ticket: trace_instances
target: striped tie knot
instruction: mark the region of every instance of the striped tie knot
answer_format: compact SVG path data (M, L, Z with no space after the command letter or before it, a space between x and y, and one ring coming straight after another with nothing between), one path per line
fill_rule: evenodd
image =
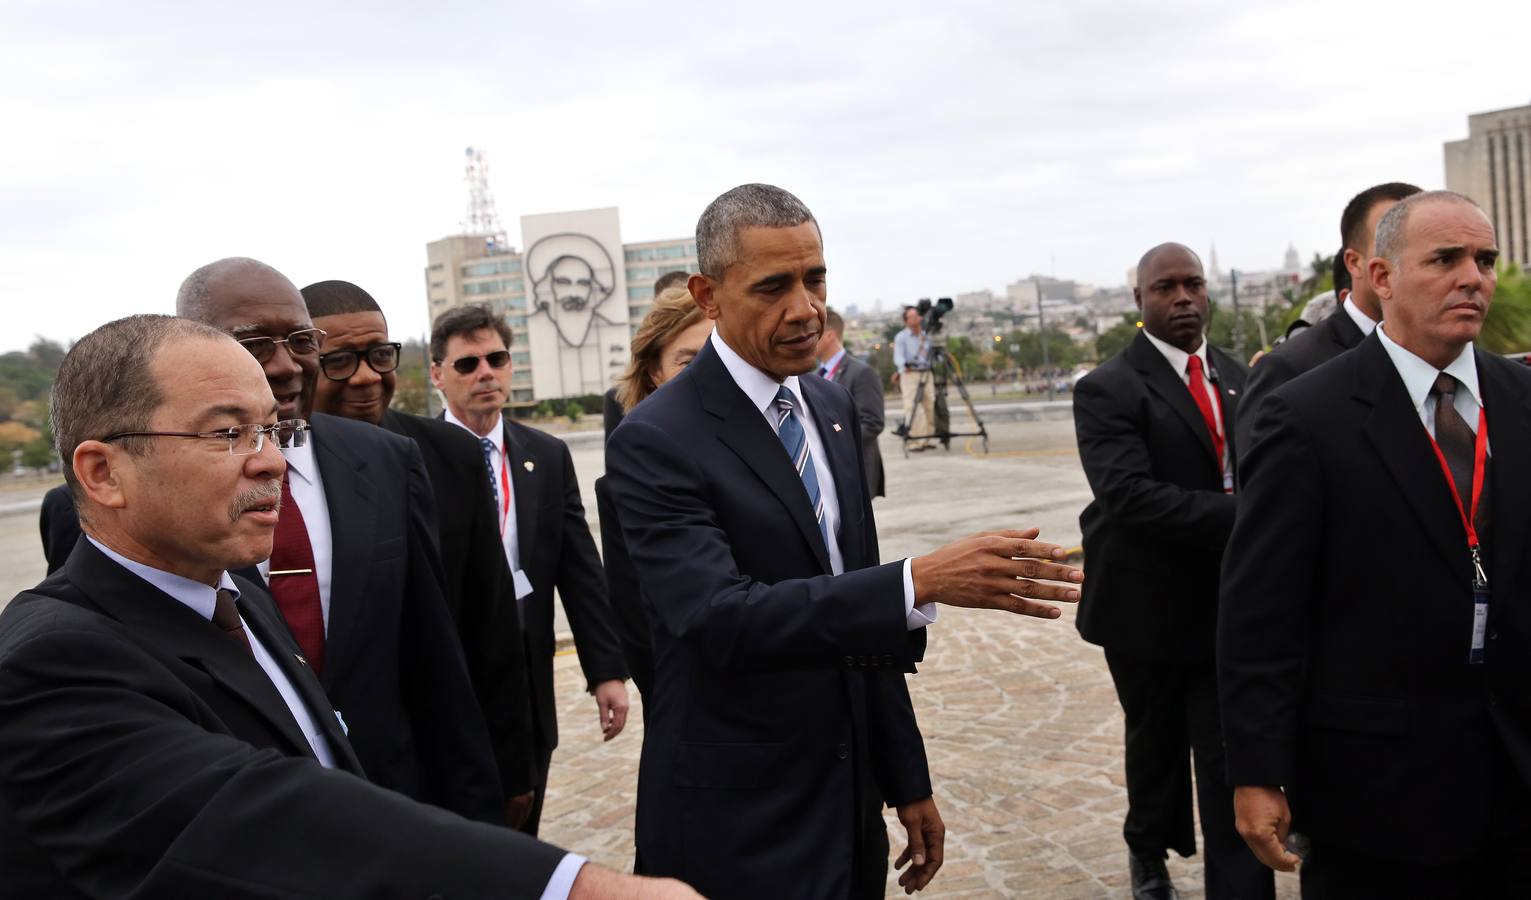
M824 504L807 436L799 416L794 414L798 405L797 398L785 384L779 388L774 401L777 408L777 426L778 436L787 452L804 486L818 526L827 548L828 540Z

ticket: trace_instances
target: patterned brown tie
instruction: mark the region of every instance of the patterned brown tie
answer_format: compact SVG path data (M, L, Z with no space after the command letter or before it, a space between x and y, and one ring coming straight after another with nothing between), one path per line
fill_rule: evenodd
M1455 376L1442 372L1437 377L1431 391L1437 400L1434 420L1436 441L1445 457L1464 510L1470 509L1472 501L1475 434L1457 410L1454 402L1459 383Z
M216 593L216 600L211 622L219 627L231 638L239 641L246 651L253 654L249 639L238 613L235 602L235 595L229 590L219 588Z

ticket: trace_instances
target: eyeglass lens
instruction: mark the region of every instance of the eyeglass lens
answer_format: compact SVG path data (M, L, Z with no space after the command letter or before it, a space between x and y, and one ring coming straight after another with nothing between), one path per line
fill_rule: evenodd
M330 380L345 381L356 373L363 357L375 373L384 374L395 371L398 367L401 344L390 343L371 346L362 351L352 350L336 350L321 355L320 360L322 371Z
M278 343L286 343L290 354L305 356L314 355L320 348L324 332L318 329L306 329L292 333L281 339L259 336L241 339L239 343L245 347L258 361L264 363L270 360Z

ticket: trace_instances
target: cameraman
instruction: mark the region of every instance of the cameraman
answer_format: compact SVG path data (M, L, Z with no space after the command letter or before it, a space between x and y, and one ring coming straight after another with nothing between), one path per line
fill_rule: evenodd
M916 307L906 306L902 312L906 327L895 336L893 345L894 383L900 387L906 435L910 440L908 450L922 451L935 446L931 439L934 432L934 387L931 376L929 336L925 334L920 312ZM916 431L914 414L917 393L920 395L920 411L924 414L920 423L920 431ZM917 433L923 435L919 441L911 440Z

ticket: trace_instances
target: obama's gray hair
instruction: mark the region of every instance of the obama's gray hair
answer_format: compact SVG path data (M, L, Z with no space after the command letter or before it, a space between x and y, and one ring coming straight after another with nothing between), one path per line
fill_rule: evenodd
M808 222L818 225L811 212L802 201L789 192L771 185L754 183L738 186L726 192L711 202L698 220L695 234L700 273L721 280L726 269L739 259L739 231L750 227L780 228L793 227Z

